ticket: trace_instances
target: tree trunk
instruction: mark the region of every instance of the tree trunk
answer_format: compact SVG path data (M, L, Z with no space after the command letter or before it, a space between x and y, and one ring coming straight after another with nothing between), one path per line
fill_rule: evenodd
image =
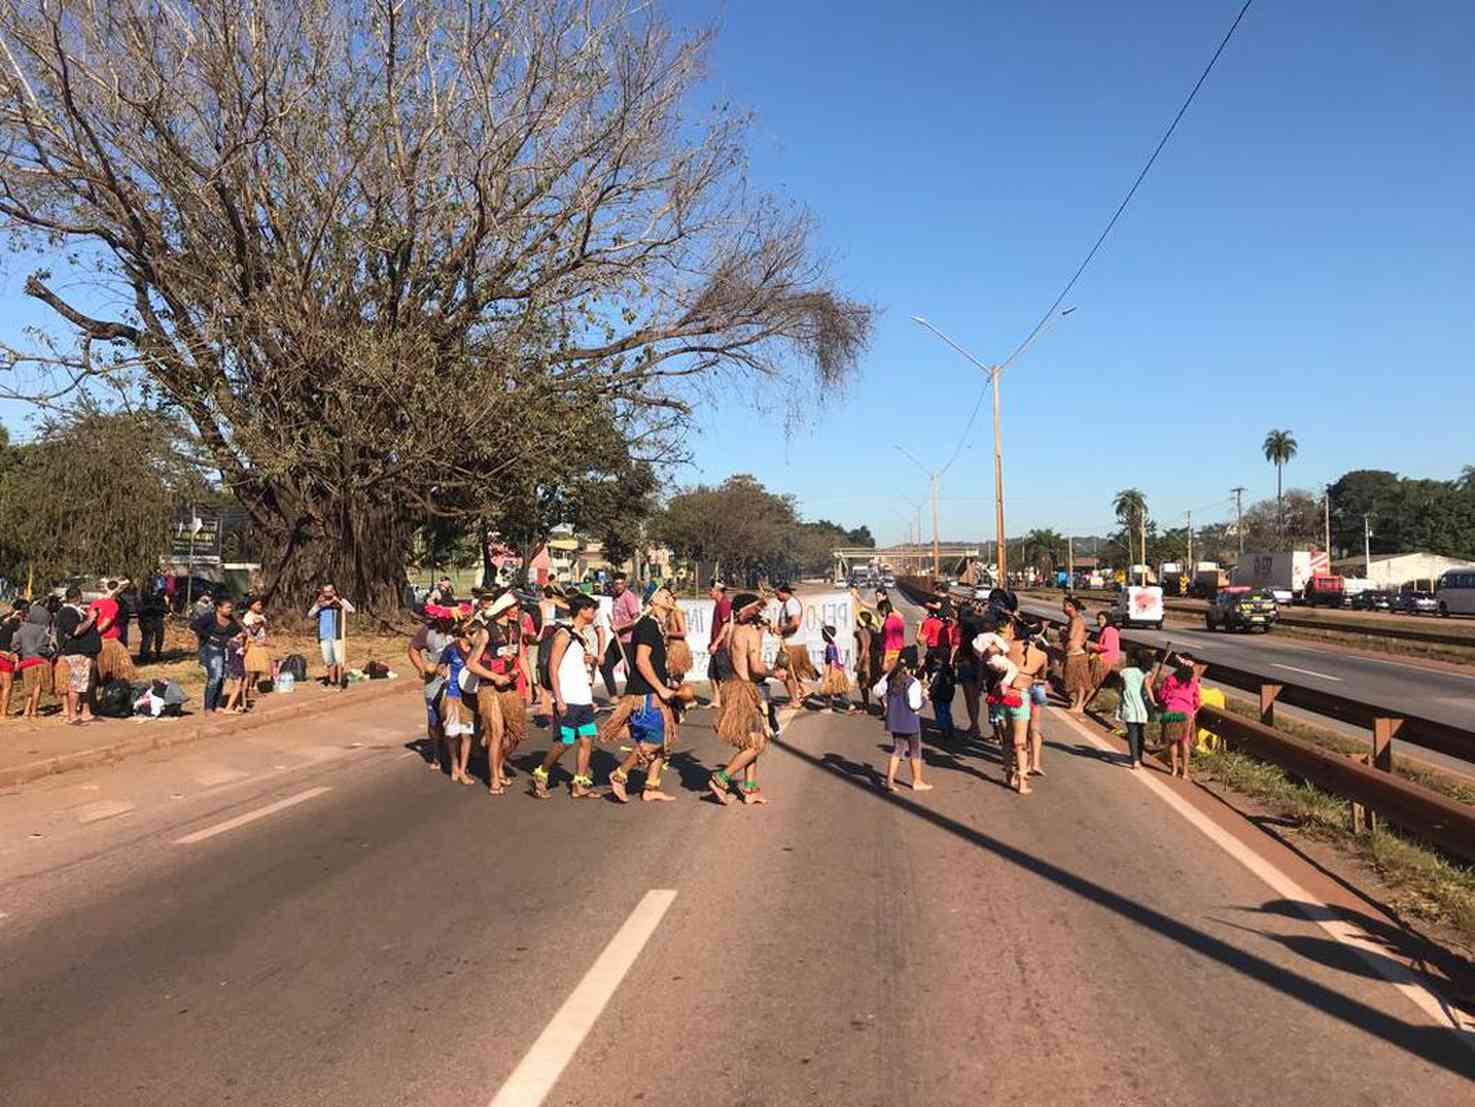
M412 544L412 530L399 507L361 502L320 504L313 516L300 515L294 525L281 518L266 518L263 566L266 585L262 594L270 606L287 611L307 611L322 585L330 583L360 611L369 612L391 621L403 611L403 593Z

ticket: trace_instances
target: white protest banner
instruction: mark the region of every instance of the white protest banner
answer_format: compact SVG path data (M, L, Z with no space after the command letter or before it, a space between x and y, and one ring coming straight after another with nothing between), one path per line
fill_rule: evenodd
M848 672L852 667L854 618L853 602L849 592L828 591L799 597L804 607L800 629L791 642L805 646L817 670L823 672L825 645L821 631L824 626L833 626L842 662ZM678 605L686 617L687 641L693 656L693 667L687 675L688 680L698 681L707 679L709 660L708 647L715 604L709 599L679 599ZM764 635L764 657L770 664L776 656L780 639L774 635ZM764 615L774 627L778 621L778 601L769 602ZM601 616L607 623L613 602L608 596L599 598Z

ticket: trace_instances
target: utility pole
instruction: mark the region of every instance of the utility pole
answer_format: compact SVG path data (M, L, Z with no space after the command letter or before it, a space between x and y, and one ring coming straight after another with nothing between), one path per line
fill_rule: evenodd
M1246 489L1242 486L1231 489L1236 501L1236 531L1238 543L1238 550L1241 555L1244 551L1244 542L1242 522L1242 501L1243 495Z
M1074 577L1073 536L1068 536L1067 540L1068 544L1068 572L1067 587L1073 585Z
M932 543L933 575L934 579L940 577L939 526L938 491L939 478L937 474L933 474L930 482L932 518Z
M1371 566L1370 543L1371 532L1370 527L1370 515L1364 514L1364 521L1365 553L1365 577L1371 581Z
M1324 535L1325 547L1330 563L1331 555L1330 530L1329 509L1330 490L1331 485L1325 486L1324 497Z
M1191 511L1184 513L1186 514L1187 534L1187 572L1192 575L1194 566L1193 555L1193 531L1191 519Z
M999 550L998 569L998 587L1007 588L1007 555L1005 545L1004 497L1002 470L1002 459L999 384L1000 365L994 365L989 372L992 388L992 392L996 517L996 533Z

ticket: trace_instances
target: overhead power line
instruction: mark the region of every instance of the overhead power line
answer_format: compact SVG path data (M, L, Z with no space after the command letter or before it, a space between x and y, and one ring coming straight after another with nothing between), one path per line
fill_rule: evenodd
M1119 205L1085 257L1040 320L1015 350L1016 354L1026 346L1046 324L1088 267L1126 209L1199 92L1251 6L1253 0L1246 0L1182 105Z

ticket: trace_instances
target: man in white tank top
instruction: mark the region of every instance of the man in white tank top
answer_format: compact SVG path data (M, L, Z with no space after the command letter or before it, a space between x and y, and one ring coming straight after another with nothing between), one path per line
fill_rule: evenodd
M548 787L551 772L568 747L577 745L576 770L572 778L571 793L572 798L597 798L590 773L592 742L596 734L592 681L595 655L590 648L589 639L598 603L593 597L578 592L569 598L570 626L560 628L543 647L550 651L547 667L549 690L553 703L552 742L541 766L532 772L532 794L538 798L550 798Z

